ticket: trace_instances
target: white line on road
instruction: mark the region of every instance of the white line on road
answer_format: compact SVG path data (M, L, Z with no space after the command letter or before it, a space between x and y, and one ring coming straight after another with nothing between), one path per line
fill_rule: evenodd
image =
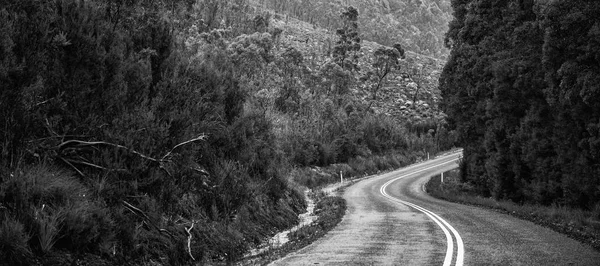
M447 244L447 249L444 261L443 266L450 266L452 260L454 248L453 240L448 230L450 230L456 239L457 247L456 266L462 266L464 259L464 247L462 239L457 231L446 221L436 214L422 207L415 204L398 199L388 194L385 190L390 184L405 177L450 163L454 163L456 160L442 163L403 175L390 180L383 185L380 189L381 194L392 201L409 206L422 212L435 222L442 230L446 236Z

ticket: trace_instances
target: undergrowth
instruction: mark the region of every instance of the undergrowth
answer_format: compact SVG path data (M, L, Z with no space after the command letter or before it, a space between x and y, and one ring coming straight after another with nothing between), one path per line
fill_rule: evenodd
M343 198L335 196L327 196L318 202L315 208L315 213L318 217L316 221L310 225L303 227L296 231L290 233L289 237L291 241L300 241L306 239L317 239L336 226L342 219L345 213L347 207L346 202Z
M600 208L589 211L564 206L556 205L547 206L536 204L520 204L505 200L496 200L492 198L487 198L476 195L474 188L468 184L460 183L458 170L455 170L444 173L444 181L442 184L440 175L433 176L426 185L426 189L427 193L435 197L449 201L478 206L492 209L512 215L535 223L550 228L555 231L565 234L577 240L590 245L597 250L600 250Z
M345 180L352 179L389 170L400 168L415 162L425 155L421 152L402 152L398 153L392 153L385 155L377 155L364 158L360 156L351 159L346 163L333 164L325 167L307 167L294 169L290 174L291 179L296 183L311 189L340 181L340 173Z
M253 258L238 263L241 265L266 265L284 256L289 253L307 246L323 236L332 229L342 220L347 208L346 202L342 197L336 196L327 196L323 193L316 193L312 195L317 203L315 207L314 213L318 218L310 225L302 227L288 235L290 241L279 248L270 250Z

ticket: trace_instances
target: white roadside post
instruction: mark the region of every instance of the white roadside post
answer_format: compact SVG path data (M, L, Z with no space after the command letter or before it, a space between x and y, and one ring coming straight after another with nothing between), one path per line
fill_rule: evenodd
M340 183L344 184L343 183L343 178L342 171L340 171Z
M441 175L441 183L445 182L444 181L444 172L442 172Z

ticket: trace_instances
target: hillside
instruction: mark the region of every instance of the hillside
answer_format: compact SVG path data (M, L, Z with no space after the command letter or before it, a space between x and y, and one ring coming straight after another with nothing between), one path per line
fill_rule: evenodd
M332 1L326 0L311 0L307 1L295 0L253 0L256 4L264 9L272 10L333 31L341 25L337 19L341 10L348 6L352 6L358 9L360 15L359 20L361 27L361 37L367 40L390 46L396 43L400 44L407 50L440 58L445 58L449 51L444 45L444 36L448 29L448 25L452 18L452 10L449 0L336 0Z
M438 81L444 61L433 58L413 52L407 52L405 58L400 61L399 68L392 71L387 77L375 101L371 97L370 88L375 85L371 82L360 82L352 91L353 95L364 104L368 105L373 102L371 106L376 113L388 115L401 123L417 124L428 123L435 124L444 121L444 114L439 110L438 105L441 99L438 87ZM272 21L272 27L282 28L281 47L293 47L303 54L308 55L307 59L314 68L324 65L329 59L327 55L334 44L336 35L329 31L306 22L291 18L284 18L276 16ZM375 60L374 52L383 45L370 41L362 41L359 53L359 71L353 74L357 78L363 77L374 68L372 64Z

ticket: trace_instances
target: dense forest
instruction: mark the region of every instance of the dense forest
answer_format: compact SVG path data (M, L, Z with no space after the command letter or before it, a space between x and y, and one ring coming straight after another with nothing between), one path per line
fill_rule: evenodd
M444 59L448 54L448 50L444 45L444 35L452 18L450 0L320 0L252 0L261 6L320 26L327 29L336 30L341 24L336 18L340 10L347 6L356 7L360 14L359 21L361 25L361 37L367 40L390 46L396 43L400 44L407 50Z
M408 60L401 45L379 47L368 57L362 55L359 12L349 6L331 17L338 20L331 51L322 54L318 63L284 40L286 31L272 25L272 14L256 8L248 1L94 0L0 0L0 264L15 265L180 265L209 262L230 262L240 259L250 249L275 232L292 226L305 208L302 190L324 181L289 178L303 167L334 166L357 175L410 163L425 154L449 148L454 144L441 119L429 128L419 130L388 115L373 111L370 105L379 100L377 93L385 79L396 76ZM372 100L364 103L354 92L366 89ZM388 160L368 161L373 157L383 158L391 154L402 154ZM363 79L357 74L359 66L370 75ZM420 101L422 94L414 93L414 101Z
M600 15L600 2L592 0L519 1L453 0L452 5L455 17L446 36L446 44L452 50L440 80L443 99L442 103L450 123L458 132L460 145L464 147L464 158L461 166L462 179L482 195L521 203L525 202L600 210Z

